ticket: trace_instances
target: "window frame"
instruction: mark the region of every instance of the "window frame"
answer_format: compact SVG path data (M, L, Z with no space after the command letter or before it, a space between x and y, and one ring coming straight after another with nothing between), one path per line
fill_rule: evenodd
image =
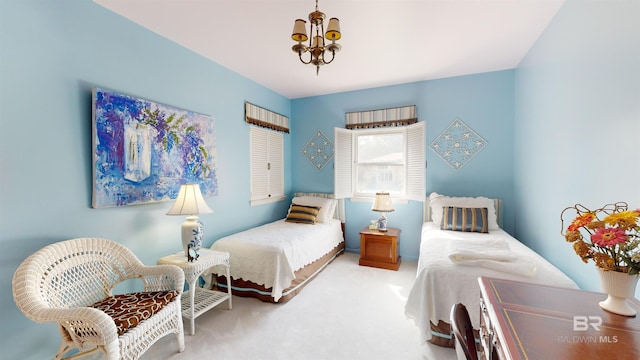
M376 193L357 193L356 188L356 181L357 137L361 135L403 133L404 137L405 194L392 193L392 198L396 200L407 200L424 201L426 189L426 146L425 131L426 127L424 122L417 123L401 127L351 130L340 128L334 128L334 159L335 163L334 180L334 192L336 198L350 198L356 201L371 201Z
M402 195L406 194L407 154L407 131L403 128L396 127L394 128L387 128L365 129L352 132L353 142L353 168L352 172L353 194L353 198L373 198L376 191L383 191L390 192L395 197L399 197L398 193L391 191L387 188L383 188L377 189L372 192L362 192L358 191L358 178L363 167L368 166L378 166L390 168L400 166L405 176L403 185L404 191ZM402 136L402 142L403 146L402 159L401 163L381 162L359 162L360 151L359 138L365 136L375 136L396 135L398 134ZM376 172L376 177L383 175L388 172L386 171L382 174Z

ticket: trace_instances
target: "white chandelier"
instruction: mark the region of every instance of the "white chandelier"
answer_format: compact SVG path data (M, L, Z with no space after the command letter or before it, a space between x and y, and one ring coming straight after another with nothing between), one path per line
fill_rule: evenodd
M326 33L324 30L324 20L326 15L318 10L318 0L316 0L316 4L315 11L310 13L308 17L310 22L310 31L308 37L306 31L306 20L296 18L291 38L298 43L292 47L293 52L298 53L300 61L305 64L312 64L316 66L316 73L318 76L320 66L331 63L334 60L336 52L340 51L341 45L334 43L341 38L340 27L338 18L330 18ZM307 52L311 53L309 59L305 61L302 55ZM331 59L327 61L325 55L327 52L331 52ZM325 45L325 39L331 40L331 44ZM302 43L309 40L309 46ZM315 28L315 36L314 33L314 26Z

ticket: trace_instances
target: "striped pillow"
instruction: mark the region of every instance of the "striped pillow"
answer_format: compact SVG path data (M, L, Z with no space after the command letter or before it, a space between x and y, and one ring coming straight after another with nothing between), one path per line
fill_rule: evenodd
M292 203L290 210L285 221L290 222L308 224L315 224L318 215L321 208L316 206L306 206L294 204Z
M441 230L447 230L471 232L488 233L488 208L474 208L452 207L443 207L443 216L441 226Z

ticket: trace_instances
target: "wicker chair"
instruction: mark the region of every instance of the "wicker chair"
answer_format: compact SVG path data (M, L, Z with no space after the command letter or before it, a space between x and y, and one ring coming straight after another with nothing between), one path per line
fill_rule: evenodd
M76 348L80 354L100 349L105 352L108 359L137 359L153 344L163 336L174 333L177 337L180 352L184 351L184 334L180 302L184 284L184 273L178 266L168 265L146 266L128 249L115 241L96 238L78 238L48 245L25 259L15 272L12 283L14 300L19 309L30 319L37 322L54 322L58 324L62 340L55 358L59 360ZM135 299L125 316L130 316L131 311L136 311L139 318L137 323L130 324L131 317L124 320L125 325L116 321L113 313L107 310L99 310L96 304L107 302L121 296ZM144 292L112 296L112 291L117 284L129 279L140 279L144 286ZM158 305L156 301L150 315L142 316L138 309L142 305L136 296L147 297L160 294L166 302ZM126 307L119 302L117 307L121 309ZM147 300L145 314L150 306Z

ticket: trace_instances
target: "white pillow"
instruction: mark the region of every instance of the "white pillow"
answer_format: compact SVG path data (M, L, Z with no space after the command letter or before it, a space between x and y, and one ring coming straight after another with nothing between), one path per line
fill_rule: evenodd
M319 206L320 210L318 215L315 221L322 223L327 222L333 219L337 203L336 199L316 197L312 196L300 196L292 198L292 202L298 205L311 206Z
M434 193L430 193L429 200L430 204L432 221L436 224L441 224L443 216L443 208L449 206L472 208L481 208L486 207L488 210L488 226L490 230L494 230L499 229L494 200L486 197L451 197Z

